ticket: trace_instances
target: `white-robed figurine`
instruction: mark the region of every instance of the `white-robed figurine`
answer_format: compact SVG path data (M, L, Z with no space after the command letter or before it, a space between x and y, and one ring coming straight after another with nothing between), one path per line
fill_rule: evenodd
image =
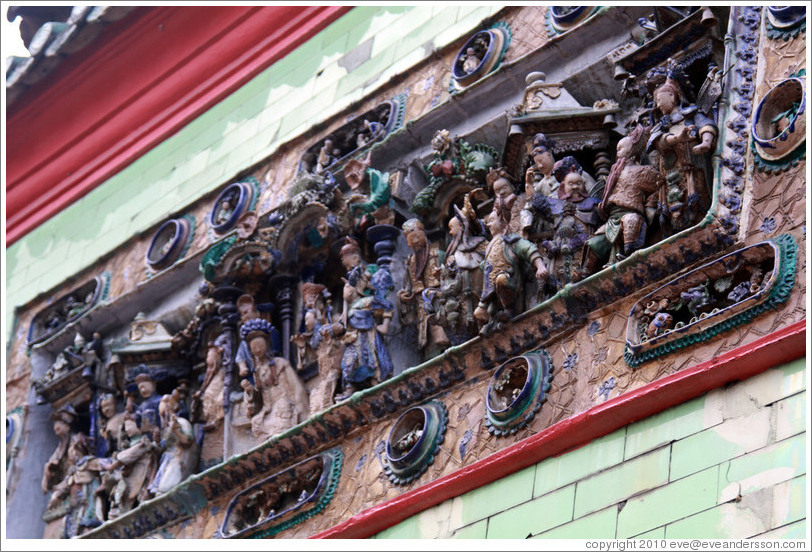
M179 415L180 404L177 393L164 395L161 402L162 413L166 421L163 426L161 445L164 450L161 456L158 469L148 489L154 495L159 495L167 492L183 481L193 473L198 461L199 449L195 438L192 424L185 418Z
M255 438L262 441L272 436L283 432L307 418L309 411L307 391L289 362L284 358L271 356L270 349L272 326L265 320L257 318L244 324L240 331L242 339L248 344L251 354L245 361L248 373L241 383L245 392L244 399L251 419L252 433ZM253 375L253 382L249 379L249 375Z

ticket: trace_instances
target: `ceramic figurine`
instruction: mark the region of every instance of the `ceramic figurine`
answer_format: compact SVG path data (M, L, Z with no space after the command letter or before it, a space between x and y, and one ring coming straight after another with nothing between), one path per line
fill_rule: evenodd
M673 315L663 312L658 312L654 317L646 330L646 337L652 338L672 328L674 322Z
M373 121L372 122L367 119L364 119L363 124L363 130L357 134L356 141L356 146L359 148L364 146L374 139L383 129L383 124Z
M187 419L179 415L180 403L171 395L165 395L162 401L166 404L165 421L162 434L161 445L164 449L160 459L157 471L148 488L149 492L154 496L165 493L179 484L192 474L197 463L199 451L192 425ZM222 407L222 398L220 403Z
M685 93L679 81L687 81L683 73L671 61L667 70L651 70L647 76L647 85L652 92L654 107L651 115L656 121L647 144L647 151L656 151L660 170L667 183L667 202L668 214L664 213L664 225L667 233L682 230L697 221L702 209L706 209L710 203L709 192L705 178L705 156L713 148L718 131L709 109L701 110L699 105L687 105Z
M517 196L512 183L508 174L503 168L492 169L488 173L486 180L488 187L492 190L494 198L493 212L498 213L501 218L506 230L511 222L513 215L514 205L516 205Z
M125 432L129 440L129 445L115 454L111 461L102 463L102 483L95 493L108 501L107 519L112 519L130 510L140 502L148 498L147 484L154 476L159 448L152 440L149 435L145 434L138 425L134 417L130 416L125 418L124 426Z
M206 363L206 373L199 389L195 392L193 397L194 401L200 403L201 417L204 423L203 427L204 431L211 431L220 425L225 416L223 402L223 397L225 390L225 376L223 362L224 347L216 341L212 341L207 348Z
M156 441L160 438L161 422L159 409L162 396L157 394L155 383L152 377L149 373L141 373L136 376L135 381L137 385L141 401L136 407L134 413L134 417L139 426L144 433L148 433Z
M372 283L372 276L362 258L359 245L350 239L341 249L342 263L347 270L343 292L344 310L342 318L344 351L341 359L343 389L341 394L335 398L339 401L346 399L356 391L359 385L370 380L380 382L391 376L393 367L383 336L387 333L393 315L394 305L379 296L375 296L376 291L381 292L386 290L376 290Z
M99 400L99 408L98 431L100 439L97 440L96 455L100 457L105 457L114 453L119 450L125 436L123 428L126 412L118 412L118 402L114 394L108 393L101 396Z
M58 440L58 445L47 462L44 467L41 485L43 493L51 491L58 483L62 481L67 474L69 466L69 461L67 455L71 434L71 427L77 418L77 414L72 406L68 404L50 415L53 422L53 428Z
M245 393L244 398L251 420L252 433L255 439L262 441L274 435L281 433L306 419L308 415L308 397L307 392L289 362L284 358L271 356L271 324L264 320L258 318L249 321L243 325L240 331L241 337L248 345L251 354L250 358L246 359L249 371L253 374L253 383L246 378L242 380L241 385Z
M480 65L481 61L476 52L474 48L470 47L466 49L466 51L464 59L462 63L462 68L464 73L471 73Z
M402 224L403 233L412 252L406 260L403 288L398 293L399 312L403 325L416 324L418 332L418 347L429 357L435 356L450 344L444 330L426 310L427 292L436 292L440 286L440 265L438 247L428 241L422 223L417 219L410 219Z
M101 519L97 518L95 505L92 498L99 485L99 473L101 469L99 459L90 454L90 439L83 433L76 433L71 436L67 454L70 466L65 478L55 487L48 505L49 511L57 508L62 501L67 499L68 511L64 521L64 529L63 534L65 538L71 538L79 535L91 528L101 524Z
M540 285L546 280L548 273L537 247L531 242L507 230L504 216L495 205L494 210L486 217L485 222L493 237L488 244L483 263L484 278L482 295L474 314L482 326L481 331L486 336L495 329L500 329L503 323L511 319L515 313L516 300L522 287L522 276L523 264L535 267L535 277Z
M317 352L321 338L321 327L331 322L331 302L329 293L324 285L309 282L305 282L300 285L303 310L300 332L291 336L291 342L297 347L297 368L300 372L318 365Z
M329 166L336 161L336 153L338 153L337 149L333 147L333 141L330 139L325 139L324 143L318 154L316 167L314 172L318 174L324 171Z
M643 150L647 132L643 126L637 126L630 134L619 141L617 147L617 158L610 171L604 190L603 197L598 209L607 219L587 241L583 249L582 264L584 276L595 273L605 264L611 264L625 258L636 250L644 246L647 226L656 216L658 195L663 186L663 178L656 168L639 164L639 157Z
M555 197L549 199L550 211L553 223L551 238L542 241L541 246L546 252L548 261L547 266L557 289L578 279L580 266L578 257L582 247L587 239L600 224L597 208L600 200L589 195L581 166L572 156L568 156L556 163L554 173L559 185Z
M450 219L448 225L448 232L451 237L451 242L447 248L443 268L441 272L441 285L433 303L438 321L445 329L450 341L456 345L472 337L479 330L474 314L482 288L483 280L481 266L487 246L483 225L477 217L471 200L482 189L477 189L465 195L462 209L455 206L455 216Z

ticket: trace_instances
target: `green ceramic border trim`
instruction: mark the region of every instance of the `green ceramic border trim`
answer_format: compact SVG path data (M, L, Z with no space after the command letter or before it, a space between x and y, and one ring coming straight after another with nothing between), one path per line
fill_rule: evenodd
M766 160L759 155L756 149L754 141L751 141L751 147L754 157L754 163L755 169L761 172L776 174L786 171L793 167L798 165L801 160L805 159L806 155L806 140L804 139L793 151L782 158L775 161Z
M200 262L199 268L204 277L207 281L211 281L215 277L214 268L219 263L230 248L234 245L237 240L237 236L233 234L214 244L207 249Z
M765 27L767 31L767 37L773 40L778 40L787 41L798 36L801 33L806 31L806 17L792 27L780 29L773 26L768 17L765 20Z
M778 306L788 300L795 283L795 267L797 260L797 244L792 236L788 234L783 234L774 239L765 241L773 243L777 246L778 252L779 271L767 297L763 302L718 323L698 333L684 336L676 340L636 355L630 349L627 344L625 348L624 358L627 364L633 368L638 366L647 361L655 359L691 345L709 340L719 334L744 324L761 314ZM718 259L710 264L716 263Z
M343 453L338 449L330 449L319 456L328 456L330 461L330 469L327 484L315 507L307 511L296 515L290 519L280 524L259 532L249 537L253 539L270 537L284 530L301 523L323 511L333 498L341 473L343 462Z

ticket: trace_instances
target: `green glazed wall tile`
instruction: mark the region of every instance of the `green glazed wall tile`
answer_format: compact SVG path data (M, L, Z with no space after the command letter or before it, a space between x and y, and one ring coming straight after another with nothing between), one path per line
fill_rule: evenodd
M589 477L577 482L574 514L576 518L609 505L617 503L643 491L657 487L667 482L670 456L670 447L666 446Z
M716 502L718 478L718 466L714 467L673 482L629 500L618 515L617 538L627 538L666 524L667 523L715 506Z
M572 485L522 504L491 517L488 524L487 535L488 539L519 538L526 538L530 535L536 534L572 520L572 508L575 490L575 486Z

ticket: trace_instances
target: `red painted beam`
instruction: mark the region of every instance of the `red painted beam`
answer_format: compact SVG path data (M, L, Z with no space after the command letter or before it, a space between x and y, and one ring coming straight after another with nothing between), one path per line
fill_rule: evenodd
M548 457L559 455L619 429L628 424L682 403L728 383L746 379L773 367L796 359L806 354L806 319L715 358L656 381L595 406L584 412L555 424L537 434L461 469L357 514L343 523L315 535L310 538L367 538L437 504L502 478L512 473L535 464Z
M86 56L77 54L66 60L42 85L31 87L20 101L12 105L7 121L7 228L7 247L163 141L352 8L348 7L314 6L141 7L132 16L110 25L90 47L94 50Z

